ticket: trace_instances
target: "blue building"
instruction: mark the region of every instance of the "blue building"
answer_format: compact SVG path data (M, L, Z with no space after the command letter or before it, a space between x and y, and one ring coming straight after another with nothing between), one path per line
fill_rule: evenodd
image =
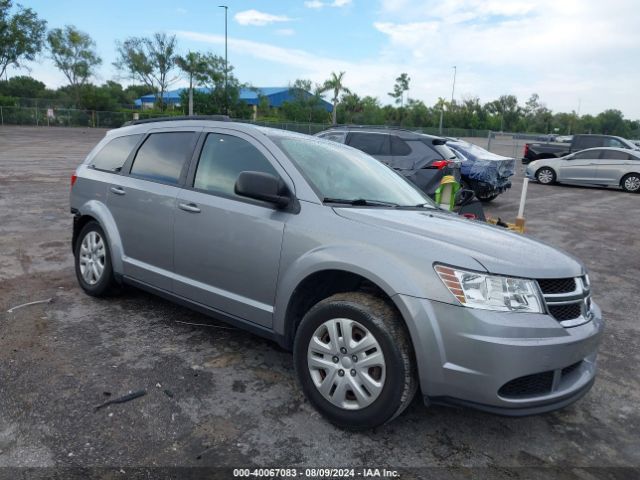
M280 108L286 102L291 102L295 100L300 91L289 87L263 87L261 88L241 88L239 98L251 106L256 111L261 96L267 99L269 107L274 108ZM163 96L163 103L177 107L181 106L181 93L186 90L186 87L165 92ZM134 101L137 108L152 108L156 100L155 94L147 94ZM321 100L323 106L327 112L332 112L333 108L332 104L324 100ZM203 87L193 89L200 92L209 93L211 89ZM312 96L310 92L303 91L303 95L308 98Z

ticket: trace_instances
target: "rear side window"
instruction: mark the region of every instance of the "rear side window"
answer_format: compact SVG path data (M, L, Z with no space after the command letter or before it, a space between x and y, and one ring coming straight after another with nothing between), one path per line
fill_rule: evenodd
M411 154L411 149L407 143L403 140L396 136L391 136L391 155L398 156L406 156Z
M151 134L145 141L136 154L130 174L139 178L171 184L177 184L185 161L192 152L195 132L168 132Z
M275 169L259 150L246 140L233 136L214 133L210 133L207 137L201 153L194 180L194 188L224 195L235 196L234 185L242 171L254 171L266 173L279 177Z
M95 168L101 170L115 172L119 172L133 149L138 142L142 135L130 135L114 138L101 149L94 158L91 165Z
M584 151L576 153L573 157L573 159L597 159L599 158L601 154L601 150L590 150L588 151Z
M603 151L601 158L606 159L624 160L628 160L632 159L631 155L628 154L628 153L616 150L605 150L607 151Z
M586 149L590 148L601 147L605 145L605 137L578 137L577 142L574 143L574 148L581 149Z
M389 136L385 134L367 133L350 133L348 140L348 144L353 147L358 149L370 155L390 155L389 142Z

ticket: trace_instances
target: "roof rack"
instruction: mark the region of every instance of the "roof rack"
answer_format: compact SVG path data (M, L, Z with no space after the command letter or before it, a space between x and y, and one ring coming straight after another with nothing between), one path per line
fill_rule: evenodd
M143 124L150 123L170 121L204 120L217 121L231 121L230 117L226 115L198 115L194 116L170 116L128 121L123 124L123 127L126 126Z
M326 128L325 130L336 129L351 129L358 128L356 129L386 130L390 130L406 132L414 134L425 135L431 137L441 137L440 135L436 135L428 134L416 129L411 129L390 125L369 125L347 124L343 124L341 125L333 125Z

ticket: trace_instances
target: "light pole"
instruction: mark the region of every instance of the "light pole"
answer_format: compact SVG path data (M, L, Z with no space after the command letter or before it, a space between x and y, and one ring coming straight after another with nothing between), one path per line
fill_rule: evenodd
M454 98L455 84L457 68L456 66L453 66L454 72L452 89L451 102L452 106L453 104Z
M225 12L225 69L224 73L225 87L225 114L228 115L228 83L227 79L228 71L228 51L227 44L228 46L227 37L227 20L228 6L224 5L220 5L219 8L224 8Z

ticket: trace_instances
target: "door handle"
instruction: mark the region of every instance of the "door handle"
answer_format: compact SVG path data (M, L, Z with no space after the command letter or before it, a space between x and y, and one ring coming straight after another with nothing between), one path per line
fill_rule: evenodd
M124 189L122 187L116 186L112 186L110 189L111 192L118 195L123 195L126 193Z
M183 203L179 203L179 208L185 211L193 213L200 213L201 211L199 207L196 204L192 203L187 203L189 204Z

